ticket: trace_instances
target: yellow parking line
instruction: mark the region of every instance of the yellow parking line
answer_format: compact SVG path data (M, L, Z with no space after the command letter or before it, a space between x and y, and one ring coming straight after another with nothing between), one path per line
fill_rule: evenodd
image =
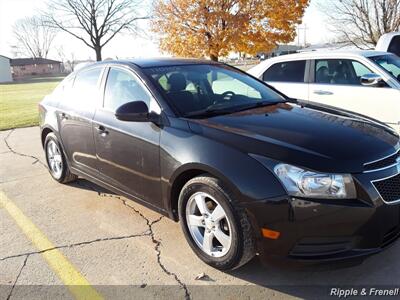
M59 250L55 249L40 253L44 258L52 269L63 283L67 286L76 299L103 299L99 293L91 286L87 280L68 260ZM39 251L50 249L55 247L52 243L28 217L8 198L4 192L0 191L0 206L2 206L14 220L19 227L27 237Z

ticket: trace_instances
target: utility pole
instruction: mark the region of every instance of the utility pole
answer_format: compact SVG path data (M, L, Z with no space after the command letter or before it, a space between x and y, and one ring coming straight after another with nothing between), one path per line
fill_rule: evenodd
M299 26L297 28L297 45L300 46L300 33L303 29L304 31L304 47L306 47L307 43L307 30L310 28L306 26L308 25L306 24L304 24L303 27Z
M307 31L308 29L307 24L304 24L304 47L307 47Z

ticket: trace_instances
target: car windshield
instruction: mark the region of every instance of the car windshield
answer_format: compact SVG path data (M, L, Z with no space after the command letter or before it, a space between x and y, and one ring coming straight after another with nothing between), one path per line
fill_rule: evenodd
M400 59L398 56L394 55L381 55L377 56L369 57L369 59L376 63L378 66L386 71L396 79L400 82Z
M145 71L154 81L164 94L171 105L178 110L180 114L186 117L206 117L214 115L230 113L259 106L270 105L280 102L284 102L285 98L262 83L255 79L235 69L225 65L198 64L196 65L188 65L161 67L144 69Z

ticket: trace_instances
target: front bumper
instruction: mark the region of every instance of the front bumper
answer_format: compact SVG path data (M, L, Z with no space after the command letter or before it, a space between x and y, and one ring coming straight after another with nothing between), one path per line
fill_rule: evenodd
M400 168L397 166L378 172L357 174L353 176L355 180L357 189L357 199L351 200L316 200L302 199L286 196L279 198L265 200L244 204L251 219L256 232L258 243L258 251L263 259L276 256L308 261L324 261L337 260L374 254L392 245L400 236L400 203L387 204L371 183L375 180L392 176L400 173ZM264 238L260 232L264 228L280 232L279 239L272 239Z

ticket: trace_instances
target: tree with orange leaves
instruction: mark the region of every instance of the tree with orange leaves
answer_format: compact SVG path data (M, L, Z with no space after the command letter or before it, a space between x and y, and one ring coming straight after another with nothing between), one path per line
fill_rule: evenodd
M152 21L152 30L160 35L160 50L179 56L188 57L210 57L213 61L222 56L226 56L230 51L237 51L253 55L258 52L271 50L279 43L287 43L294 39L296 32L296 25L300 23L305 9L309 5L309 0L156 0L154 8L154 17Z

